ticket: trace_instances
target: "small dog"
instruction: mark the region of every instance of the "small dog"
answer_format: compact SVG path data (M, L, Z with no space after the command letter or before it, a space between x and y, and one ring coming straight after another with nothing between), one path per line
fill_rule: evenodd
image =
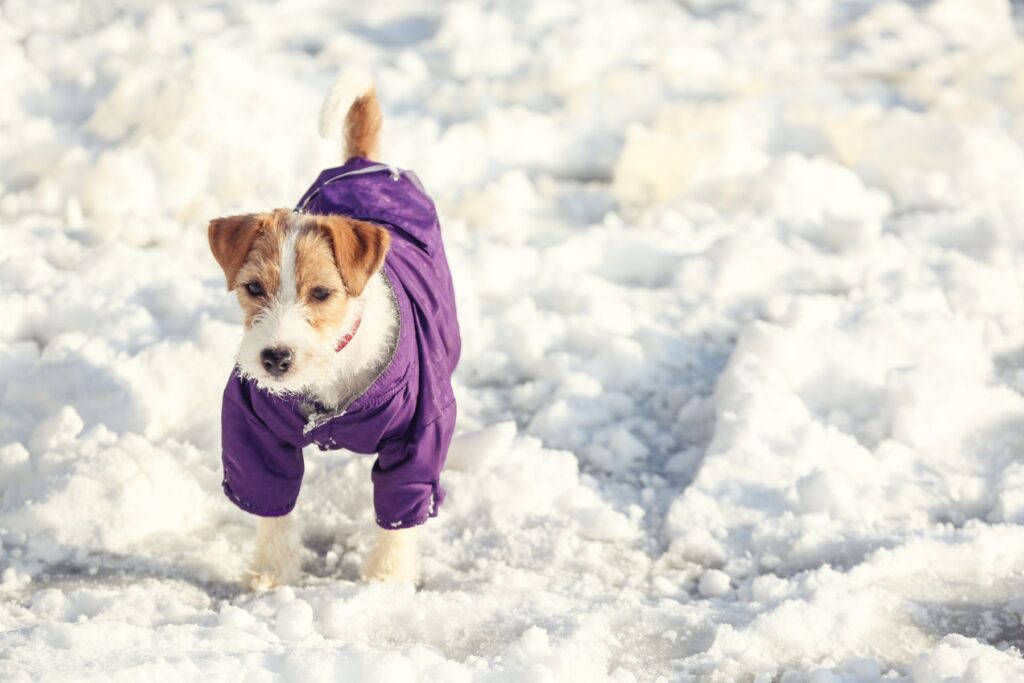
M363 563L362 575L365 580L408 581L416 579L415 528L436 514L445 496L438 480L454 430L456 408L450 380L461 350L452 283L434 205L413 173L372 161L378 154L381 113L372 81L364 73L350 72L336 81L319 114L321 135L343 139L345 164L322 172L294 209L219 218L209 222L209 245L244 313L244 334L222 403L222 448L225 494L242 509L260 516L250 586L260 590L296 580L301 566L301 542L292 515L303 475L302 447L315 443L322 450L341 448L378 456L372 471L376 520L381 529L377 543Z

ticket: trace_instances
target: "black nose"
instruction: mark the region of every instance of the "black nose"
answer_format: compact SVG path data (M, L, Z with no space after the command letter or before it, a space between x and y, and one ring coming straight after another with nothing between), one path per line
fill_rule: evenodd
M262 366L271 376L278 377L287 372L291 365L292 359L292 354L290 349L281 347L276 348L267 348L262 350L261 355Z

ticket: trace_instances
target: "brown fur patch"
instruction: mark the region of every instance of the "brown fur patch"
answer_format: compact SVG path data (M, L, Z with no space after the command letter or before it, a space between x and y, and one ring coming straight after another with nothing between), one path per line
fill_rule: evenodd
M285 209L279 209L270 214L257 214L261 222L262 228L252 241L248 252L234 279L234 288L245 317L245 328L251 327L254 317L266 307L279 290L281 265L280 260L281 246L288 228L289 217L291 212ZM254 296L247 291L246 285L251 282L258 282L266 293L261 297Z
M371 90L354 101L346 115L344 135L345 142L346 158L360 156L372 159L378 158L379 152L379 141L382 116L375 90Z
M269 214L247 214L218 218L210 221L208 228L208 238L211 251L224 272L228 291L236 286L237 273L245 261L256 238L265 227Z
M313 328L321 332L335 329L342 323L348 310L349 299L340 273L335 261L332 245L325 233L313 222L302 227L295 244L296 256L296 290L298 300L306 306L308 320ZM328 298L322 301L316 299L313 294L317 288L325 288L329 293Z
M390 244L390 234L383 228L374 224L344 216L311 216L313 220L330 239L336 265L349 295L355 297L361 294L368 280L381 266Z

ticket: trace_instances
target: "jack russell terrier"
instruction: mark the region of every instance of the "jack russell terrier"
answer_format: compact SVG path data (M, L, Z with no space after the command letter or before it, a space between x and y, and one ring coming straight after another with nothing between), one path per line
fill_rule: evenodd
M223 490L239 508L260 517L249 586L258 590L296 581L301 567L301 540L292 515L303 477L303 448L314 443L322 450L344 449L378 456L372 470L376 521L381 530L375 546L364 561L361 574L365 580L413 581L417 572L415 529L436 513L445 496L438 480L453 433L457 411L450 379L461 350L452 283L435 207L414 174L377 162L381 114L372 81L364 74L350 72L337 80L320 113L320 134L343 139L345 164L322 172L294 209L218 218L209 223L209 245L244 313L244 335L222 401Z

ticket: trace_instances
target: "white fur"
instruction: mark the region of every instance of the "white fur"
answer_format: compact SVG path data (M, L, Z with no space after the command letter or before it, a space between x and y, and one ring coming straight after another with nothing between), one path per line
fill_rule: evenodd
M299 231L298 226L294 226L286 235L282 242L279 259L280 267L280 285L277 297L283 306L295 305L297 299L296 264L297 255L296 248L296 243Z
M367 581L396 582L415 582L418 573L417 546L418 527L405 529L389 530L381 529L375 545L364 561L360 576Z
M325 343L323 339L309 323L305 303L296 300L294 276L289 286L283 278L279 291L260 314L254 320L252 325L243 336L237 359L243 374L255 380L262 388L275 393L300 393L305 386L320 379L332 359L327 355L328 351L333 352L330 342ZM293 353L292 367L283 377L277 378L271 376L263 369L260 354L265 348L288 347Z
M372 77L363 69L355 67L344 70L333 85L322 105L319 118L319 130L321 137L327 139L340 140L345 118L352 105L357 99L371 90L374 85Z
M293 582L298 578L301 567L302 546L300 536L291 514L280 517L267 517L259 519L257 530L256 549L250 569L248 581L249 587L254 590L268 590L278 586Z

